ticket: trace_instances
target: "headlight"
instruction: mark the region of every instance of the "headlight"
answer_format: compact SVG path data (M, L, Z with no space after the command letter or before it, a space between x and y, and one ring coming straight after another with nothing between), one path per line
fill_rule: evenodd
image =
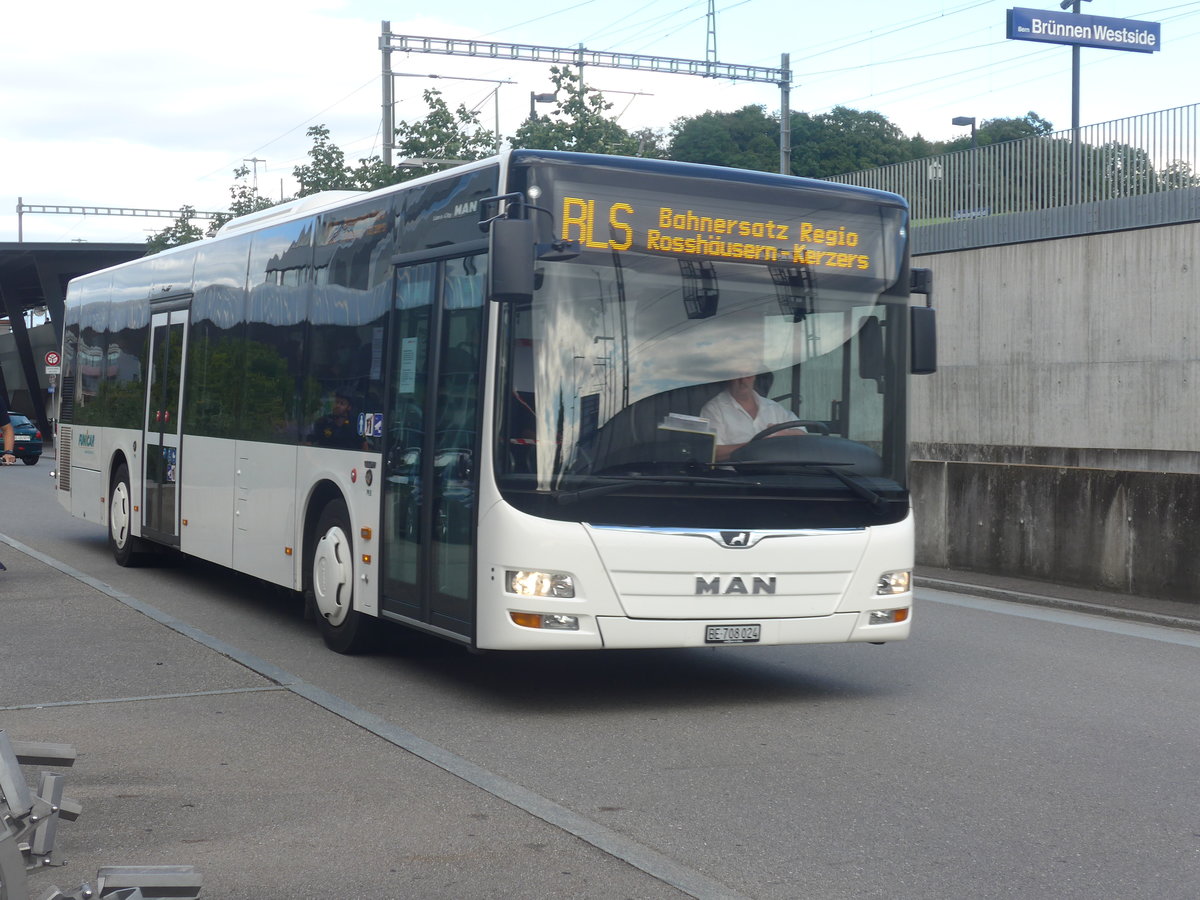
M876 588L876 595L895 595L909 592L911 588L911 570L899 570L885 573L881 575Z
M506 574L506 590L510 593L525 597L546 597L566 599L576 597L572 576L566 574L523 570L518 571L508 570Z

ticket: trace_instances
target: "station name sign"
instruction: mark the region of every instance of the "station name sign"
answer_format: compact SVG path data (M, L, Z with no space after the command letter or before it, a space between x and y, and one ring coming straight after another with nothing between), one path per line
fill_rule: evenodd
M1012 39L1054 43L1147 53L1155 52L1161 49L1160 23L1024 8L1014 8L1007 11L1007 38Z

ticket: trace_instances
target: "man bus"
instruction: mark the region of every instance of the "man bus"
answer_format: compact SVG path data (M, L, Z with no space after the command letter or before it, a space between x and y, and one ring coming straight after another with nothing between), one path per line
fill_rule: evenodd
M126 566L154 548L171 548L301 592L329 647L345 653L362 648L387 619L479 649L587 649L899 640L909 635L914 535L907 481L908 375L934 369L932 308L910 304L910 272L907 203L896 195L800 178L662 161L518 150L376 192L314 195L232 221L215 237L73 280L67 295L58 495L72 514L106 525L116 561ZM789 416L717 457L717 425L700 413L730 380L753 375L755 393Z

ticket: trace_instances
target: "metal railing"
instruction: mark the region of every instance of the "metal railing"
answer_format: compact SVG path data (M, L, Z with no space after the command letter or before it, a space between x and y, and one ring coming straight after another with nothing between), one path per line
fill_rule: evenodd
M834 177L828 180L894 192L908 198L912 212L914 253L927 253L1200 220L1200 103L1161 111L1020 140L978 147Z

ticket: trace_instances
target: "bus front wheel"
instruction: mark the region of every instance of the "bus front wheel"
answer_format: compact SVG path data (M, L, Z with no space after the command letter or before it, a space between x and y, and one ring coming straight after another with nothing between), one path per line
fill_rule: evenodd
M126 464L121 463L114 473L109 495L109 509L108 513L109 527L108 541L115 560L121 567L137 566L144 554L140 552L143 545L142 541L132 534L134 510L131 493L129 472Z
M319 518L306 567L306 603L327 646L340 654L360 652L370 647L372 627L371 619L354 609L355 568L349 515L344 501L337 499L326 504Z

